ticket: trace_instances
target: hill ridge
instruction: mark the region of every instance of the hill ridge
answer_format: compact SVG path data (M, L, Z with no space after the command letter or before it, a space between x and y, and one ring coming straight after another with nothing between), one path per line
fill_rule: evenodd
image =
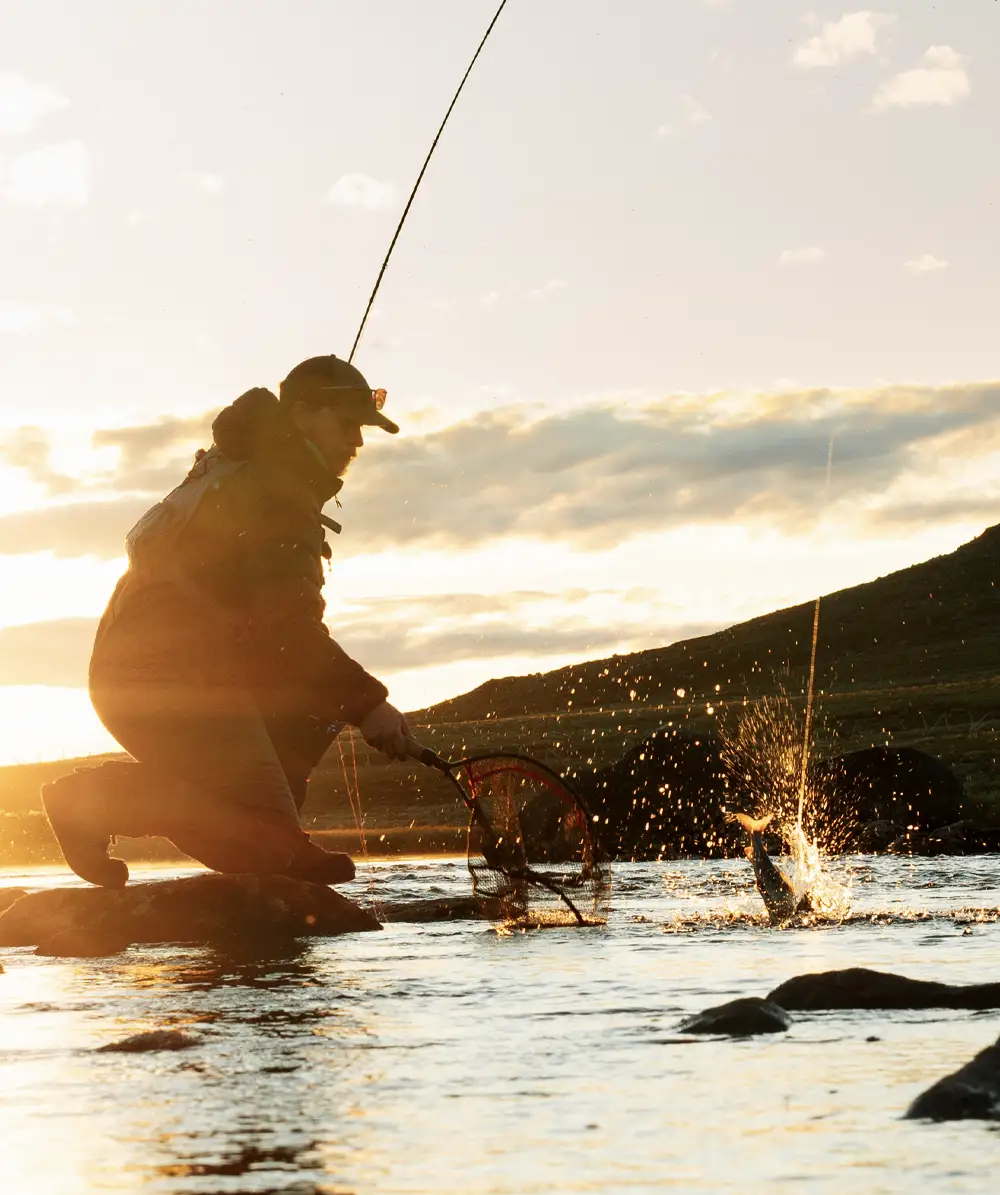
M946 683L996 674L1000 641L1000 592L994 582L1000 572L1000 525L994 525L951 552L822 596L818 651L818 675L827 688L870 681L876 689L895 684ZM705 697L719 688L751 697L774 691L776 672L785 671L791 687L806 674L815 598L706 634L655 648L566 665L548 672L492 679L468 692L416 712L415 716L429 722L465 721L654 702L657 696L674 701L678 690Z

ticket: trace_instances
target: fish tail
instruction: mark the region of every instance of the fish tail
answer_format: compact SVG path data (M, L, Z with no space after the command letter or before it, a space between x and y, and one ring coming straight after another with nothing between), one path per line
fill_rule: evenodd
M759 819L755 819L745 814L737 813L732 816L748 834L753 834L762 832L772 821L774 815L770 813Z

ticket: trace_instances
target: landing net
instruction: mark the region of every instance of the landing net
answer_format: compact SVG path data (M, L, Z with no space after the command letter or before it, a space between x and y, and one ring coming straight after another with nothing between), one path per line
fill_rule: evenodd
M580 796L567 783L543 765L526 757L506 754L465 759L456 769L460 783L473 800L468 836L468 865L474 890L484 914L496 922L529 926L603 924L607 919L611 889L611 871L595 837L595 825Z

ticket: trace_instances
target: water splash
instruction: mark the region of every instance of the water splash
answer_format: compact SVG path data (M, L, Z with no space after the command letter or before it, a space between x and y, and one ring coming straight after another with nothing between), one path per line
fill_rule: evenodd
M790 853L792 863L788 877L799 899L808 894L814 915L827 920L843 920L851 914L851 893L853 877L848 869L841 880L834 876L829 866L830 860L821 850L816 840L810 840L804 832L800 823L796 822L783 836Z
M842 920L850 914L851 873L847 870L841 878L832 874L831 858L844 842L846 826L843 815L834 815L829 806L827 793L809 781L808 762L818 726L823 726L813 703L808 703L806 735L791 699L784 691L745 706L735 723L731 720L722 724L723 746L722 756L730 777L731 787L754 803L754 816L773 815L772 828L779 833L788 854L778 861L799 899L808 894L813 907L812 917L824 920Z

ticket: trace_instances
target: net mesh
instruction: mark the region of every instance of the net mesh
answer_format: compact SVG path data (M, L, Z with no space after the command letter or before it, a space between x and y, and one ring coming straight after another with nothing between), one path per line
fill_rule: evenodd
M596 840L592 819L578 794L543 764L516 755L491 755L463 761L458 770L460 782L473 799L468 838L468 865L474 889L485 914L497 922L528 925L603 924L607 919L611 888L611 872Z

